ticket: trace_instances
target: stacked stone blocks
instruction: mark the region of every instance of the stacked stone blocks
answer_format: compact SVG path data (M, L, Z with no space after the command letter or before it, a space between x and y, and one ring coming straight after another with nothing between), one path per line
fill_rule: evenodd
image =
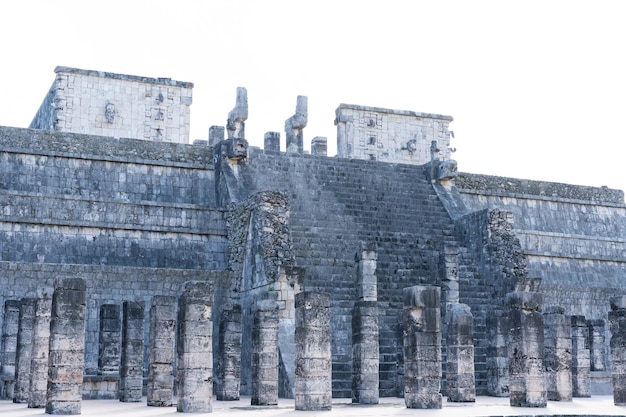
M576 315L571 316L572 344L572 393L573 397L591 397L590 375L591 365L591 358L588 340L589 335L588 330L587 323L584 316Z
M403 349L404 355L404 395L406 408L431 409L438 409L442 408L441 383L442 371L440 293L440 288L433 286L415 286L404 289L403 333L404 337Z
M44 408L46 405L47 385L49 361L49 350L50 328L53 289L46 287L40 287L37 294L34 313L31 358L30 385L30 393L28 403L28 408Z
M276 405L278 401L279 387L279 315L278 304L273 300L259 300L254 307L252 329L252 356L251 360L252 376L252 382L251 405Z
M227 401L239 400L240 395L241 363L242 345L242 316L241 305L237 304L230 304L222 310L219 326L218 354L218 358L216 374L218 384L216 384L216 400Z
M570 318L565 313L563 307L549 307L544 309L543 313L544 321L544 347L545 351L544 364L546 371L546 384L547 400L558 401L572 401L572 376L571 372L572 360L572 331Z
M310 291L297 293L295 302L296 314L295 344L296 348L295 363L295 409L309 411L328 410L332 408L332 397L331 374L332 370L331 353L330 314L330 294Z
M147 406L167 407L173 405L174 385L174 360L175 350L177 309L176 298L171 296L153 296L150 311L150 339L147 389Z
M446 393L449 401L454 402L474 402L476 396L474 370L474 343L473 332L474 322L471 310L467 305L460 303L447 303L446 321L447 325L446 338Z
M141 402L143 383L143 371L144 329L144 317L145 303L142 301L124 301L123 306L122 337L122 345L120 365L120 373L119 400L123 402Z
M36 299L32 298L23 298L20 303L19 322L19 328L17 336L16 362L15 371L15 386L13 402L18 403L27 403L29 398L30 388L31 356L32 352L33 332L34 319Z

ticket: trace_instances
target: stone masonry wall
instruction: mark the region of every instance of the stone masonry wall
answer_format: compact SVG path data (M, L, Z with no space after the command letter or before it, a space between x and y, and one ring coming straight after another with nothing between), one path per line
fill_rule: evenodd
M306 155L296 156L251 150L247 167L254 184L252 191L261 190L283 191L289 199L291 235L296 265L306 270L303 290L327 292L331 294L331 319L333 374L333 396L347 398L351 397L352 357L352 309L357 296L354 281L354 256L362 241L376 243L378 250L377 272L380 319L380 396L396 396L398 392L399 368L402 362L402 335L400 325L402 306L402 288L418 284L437 284L439 279L438 270L439 252L442 245L455 240L452 222L437 198L421 166L382 164L376 162L317 157Z
M152 144L148 142L0 127L0 223L1 261L124 265L128 266L223 269L226 263L226 234L222 211L206 209L214 200L213 172L209 164L212 155L209 147L171 144Z
M189 143L190 109L192 102L193 83L176 81L166 78L152 78L118 74L65 67L57 67L55 71L56 75L52 86L30 126L31 128L78 133L181 143Z
M408 111L394 110L375 107L342 104L336 109L337 141L337 151L339 157L421 165L430 162L433 157L440 160L447 160L450 156L450 134L448 130L448 125L453 119L449 116Z

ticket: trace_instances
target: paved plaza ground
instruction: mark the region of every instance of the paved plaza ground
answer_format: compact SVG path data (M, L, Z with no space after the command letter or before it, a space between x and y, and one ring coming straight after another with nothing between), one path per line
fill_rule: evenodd
M335 416L348 417L374 416L378 417L393 416L442 416L451 417L526 416L626 416L626 406L614 406L612 396L594 396L590 398L576 398L571 402L559 402L549 401L546 408L526 408L510 407L508 398L478 397L476 403L449 403L444 401L442 410L426 410L406 409L402 398L382 398L380 404L375 406L352 405L349 399L335 399L331 411L295 411L293 400L281 399L276 407L250 407L250 397L244 397L240 400L231 402L213 401L213 413L204 415L216 416L269 417L305 417L318 416L331 417ZM82 402L82 417L142 417L183 415L176 412L176 407L159 408L146 406L145 400L140 403L122 403L116 400L86 400ZM43 409L28 409L25 404L17 404L7 401L0 401L0 417L29 417L46 415Z

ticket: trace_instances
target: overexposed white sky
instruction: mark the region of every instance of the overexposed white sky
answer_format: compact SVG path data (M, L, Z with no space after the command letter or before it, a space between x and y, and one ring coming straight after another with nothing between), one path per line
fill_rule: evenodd
M340 103L356 104L451 115L456 160L460 171L626 189L625 165L626 141L626 2L603 1L359 0L109 0L100 2L79 0L25 0L0 2L0 125L27 127L53 81L56 65L152 77L166 77L195 84L191 109L191 139L206 139L210 125L224 125L229 111L234 107L237 86L248 88L249 114L245 136L252 145L263 147L263 133L279 130L284 147L284 121L295 112L297 94L308 96L309 122L304 131L306 150L314 136L328 136L330 156L337 150L334 111Z

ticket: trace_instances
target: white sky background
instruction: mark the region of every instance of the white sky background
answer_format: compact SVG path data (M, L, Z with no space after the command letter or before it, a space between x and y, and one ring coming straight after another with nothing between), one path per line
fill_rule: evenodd
M335 108L344 103L453 115L451 126L459 171L626 189L624 156L626 148L626 4L622 1L503 1L333 0L290 1L138 0L75 1L24 0L0 2L0 125L27 127L53 81L56 65L152 77L166 77L195 84L191 109L191 139L206 139L210 125L224 125L229 111L234 107L237 86L248 88L249 113L245 135L251 145L263 147L263 133L279 130L284 151L284 121L295 112L297 95L308 95L309 121L304 131L306 150L314 136L328 136L330 156L336 153Z

